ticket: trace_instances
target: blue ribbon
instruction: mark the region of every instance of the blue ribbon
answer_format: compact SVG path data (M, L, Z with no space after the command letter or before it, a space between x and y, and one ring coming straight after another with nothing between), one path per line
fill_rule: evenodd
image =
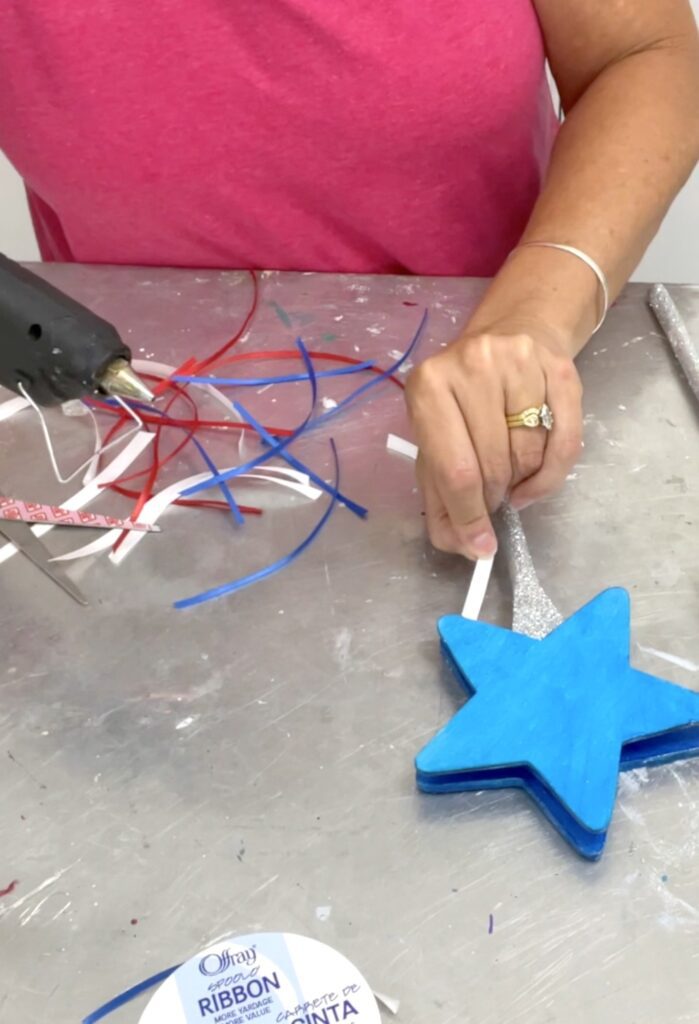
M213 385L218 387L227 386L237 386L244 387L263 386L284 383L309 381L309 373L299 373L277 376L246 378L203 376L176 376L171 379L176 382L180 383ZM337 377L359 373L374 368L375 364L373 361L365 361L357 364L329 370L315 372L316 379Z
M365 518L368 513L367 509L337 491L329 484L288 451L284 450L281 454L283 459L294 468L305 474L319 487L332 496L336 497L339 502L361 518ZM266 429L240 403L234 402L234 406L239 415L255 429L262 441L268 444L274 444L274 439Z
M334 441L330 438L330 443L333 455L335 474L332 497L324 513L307 537L291 552L267 567L231 582L209 590L189 598L182 599L174 603L175 609L184 609L231 594L270 576L280 571L290 564L297 558L311 545L325 525L332 513L338 500L340 477L339 461Z
M344 399L334 408L315 418L312 424L312 428L323 424L329 419L337 415L354 402L363 394L397 372L414 351L420 339L428 319L428 310L425 309L417 329L408 347L400 358L380 374L376 375L369 381L359 387Z
M218 473L207 479L184 490L181 496L188 497L210 488L224 481L249 472L266 462L279 455L303 433L308 426L313 416L317 400L317 385L315 371L302 340L297 337L296 342L307 369L309 382L311 386L311 401L308 413L304 419L289 436L277 441L266 451L243 464L222 473Z
M82 1024L94 1024L132 1000L144 992L165 980L177 970L181 965L179 964L162 971L152 976L120 994L91 1013L82 1020Z
M420 339L428 319L428 311L425 309L413 338L402 356L383 372L356 389L333 409L313 419L313 413L317 397L316 374L304 345L300 338L296 339L296 343L302 354L307 370L313 393L313 409L300 426L288 437L277 442L263 454L243 465L212 477L207 481L194 485L182 492L182 496L188 497L221 482L246 472L279 455L308 427L314 428L325 423L328 419L338 414L369 390L397 372L414 351Z
M220 488L228 504L235 522L239 525L243 525L244 519L239 507L236 502L226 482L221 480ZM200 453L208 468L212 474L219 475L219 471L213 461L197 438L192 435L191 439Z

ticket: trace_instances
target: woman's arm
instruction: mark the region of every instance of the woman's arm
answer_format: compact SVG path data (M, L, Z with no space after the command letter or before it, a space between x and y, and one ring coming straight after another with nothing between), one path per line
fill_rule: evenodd
M597 279L586 265L566 252L535 247L516 250L493 281L464 334L444 353L425 362L411 377L408 399L421 453L419 469L431 539L439 547L479 558L496 547L489 514L508 493L521 506L544 496L562 484L579 451L582 419L580 385L572 362L595 326L599 299ZM695 21L687 0L534 0L541 22L550 62L567 116L556 143L547 179L522 239L566 243L587 252L604 269L614 298L634 269L675 196L699 158L699 47ZM504 416L545 400L554 410L555 427L547 439L542 429L506 431Z

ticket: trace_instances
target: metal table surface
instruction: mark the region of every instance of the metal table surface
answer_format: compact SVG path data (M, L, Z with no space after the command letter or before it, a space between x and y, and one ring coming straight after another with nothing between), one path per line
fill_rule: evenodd
M119 569L100 557L69 569L91 601L82 610L19 556L0 566L0 726L4 767L0 789L0 889L16 878L16 889L0 901L0 1020L5 1024L75 1021L130 984L196 952L221 934L286 929L321 938L353 960L376 988L400 999L401 1024L595 1022L635 1024L699 1021L699 763L685 763L623 777L606 853L597 865L578 860L522 793L507 791L434 797L416 792L412 757L456 709L462 695L441 664L434 623L440 615L460 609L471 569L462 560L437 554L426 544L410 462L385 450L387 431L408 434L401 394L386 384L367 402L298 445L298 456L329 475L329 435L339 444L344 491L371 509L365 523L339 508L314 546L288 570L250 590L188 612L173 611L171 601L262 566L289 550L318 518L323 505L261 487L238 493L262 501L269 512L236 532L223 514L170 509L161 534L147 539ZM565 614L612 583L631 590L636 666L692 687L699 687L699 547L697 540L699 418L693 397L645 305L645 287L629 286L579 361L586 389L586 445L583 459L560 496L524 513L525 527L542 584ZM464 322L483 284L476 281L262 274L260 308L241 350L287 347L299 332L314 347L390 361L389 352L405 348L425 305L431 313L420 357L448 342ZM235 273L45 266L41 272L116 324L137 355L175 362L221 343L238 325L250 300L250 277ZM55 500L77 489L52 483L36 420L29 410L0 426L2 489L28 499ZM307 385L298 384L244 397L269 423L294 424L308 405ZM64 465L91 451L89 424L54 413L51 421ZM510 600L506 572L498 565L482 614L507 625ZM671 289L692 330L699 335L699 288ZM237 439L209 436L213 457L237 456ZM201 469L195 452L170 467L168 481ZM44 539L55 553L80 543L55 531ZM114 1023L137 1020L144 1001L113 1014ZM126 513L129 505L111 495L92 507ZM351 385L334 380L322 392L337 399ZM200 406L217 416L221 409L204 396Z

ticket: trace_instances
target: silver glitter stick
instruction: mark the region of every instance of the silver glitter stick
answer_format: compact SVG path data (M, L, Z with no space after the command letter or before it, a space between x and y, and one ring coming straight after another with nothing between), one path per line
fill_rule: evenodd
M665 286L661 284L656 284L651 287L648 298L648 303L665 335L688 380L695 395L699 401L699 349L692 339L684 321Z
M507 558L513 590L513 631L538 639L545 637L564 620L541 586L531 557L519 514L508 505L502 509L501 520L505 533L503 546Z

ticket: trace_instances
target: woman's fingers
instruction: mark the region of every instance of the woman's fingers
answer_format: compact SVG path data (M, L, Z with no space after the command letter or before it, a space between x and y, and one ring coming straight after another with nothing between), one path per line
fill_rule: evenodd
M434 545L444 550L459 552L471 558L489 557L498 547L489 514L508 496L517 508L547 495L561 485L579 453L581 441L581 387L575 368L565 349L544 331L540 339L521 334L466 336L413 372L408 382L407 399L420 450L419 478L425 499L428 530ZM554 431L525 427L508 429L506 417L540 405L547 403L554 413Z
M427 533L432 544L439 550L452 553L462 553L446 507L441 499L429 472L425 467L422 455L418 456L417 471L418 480L423 497L425 512Z
M425 363L412 374L407 391L408 403L421 455L428 469L428 476L439 499L447 511L458 551L470 558L488 557L495 552L497 544L483 493L483 483L479 464L462 411L448 383L448 373L444 373L438 357ZM430 509L426 509L434 525L438 514L438 506L433 497ZM435 536L443 536L437 528Z
M551 494L562 486L568 474L575 464L581 450L582 438L582 385L572 362L562 361L546 367L546 400L553 413L554 419L553 429L547 435L543 459L540 469L514 488L511 497L513 507L520 509Z
M494 375L476 374L472 372L454 384L457 400L473 446L480 470L483 498L488 512L493 513L499 508L509 492L512 481L512 469L510 447L510 439L505 417L505 399L501 382Z

